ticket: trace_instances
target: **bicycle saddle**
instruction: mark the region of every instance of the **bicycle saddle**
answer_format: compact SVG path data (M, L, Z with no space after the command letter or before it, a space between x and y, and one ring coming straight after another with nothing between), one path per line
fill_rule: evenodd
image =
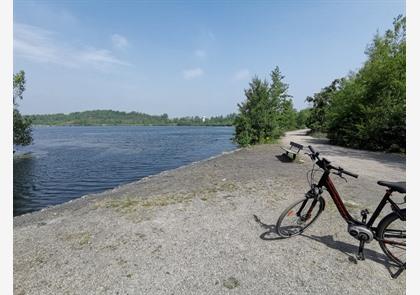
M400 193L406 193L406 182L397 182L381 181L377 181L378 185L385 186L389 188L394 191L396 191Z

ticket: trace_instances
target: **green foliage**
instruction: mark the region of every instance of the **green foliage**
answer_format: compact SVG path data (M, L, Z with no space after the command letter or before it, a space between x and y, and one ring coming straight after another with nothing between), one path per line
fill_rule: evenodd
M312 107L309 112L309 115L306 121L306 126L312 130L312 132L327 132L328 127L327 116L328 107L329 107L334 96L340 88L340 85L343 81L343 79L335 79L329 86L325 87L318 93L316 93L311 97L308 96L306 99L307 102L312 103Z
M193 117L174 118L170 119L167 114L157 115L151 115L135 112L124 112L109 110L94 110L92 111L76 112L68 114L59 114L31 115L27 117L36 125L118 125L154 125L203 126L231 126L234 120L235 114L230 114L226 116L217 116L206 119L197 116Z
M13 109L13 144L18 145L23 145L23 146L31 144L33 139L32 140L31 130L32 132L31 125L31 120L27 118L24 118L17 109Z
M21 71L13 75L13 102L14 106L17 106L18 105L16 101L16 99L23 99L23 93L25 90L25 86L26 82L25 77L25 73L22 69Z
M296 112L293 108L293 103L290 95L288 95L287 91L290 86L282 81L285 77L285 76L281 74L278 66L277 65L273 71L272 70L271 77L272 82L270 87L271 99L278 105L279 117L278 119L280 127L283 131L290 130L296 128Z
M234 122L235 128L235 142L242 146L274 142L282 135L284 131L295 127L296 123L295 113L292 102L287 93L288 85L282 81L284 77L280 72L278 66L271 72L271 84L269 85L267 81L263 81L256 77L250 82L248 89L245 89L246 100L242 103L238 104L239 112Z
M307 127L306 123L310 115L311 111L311 109L307 108L309 109L303 109L297 112L296 115L296 128L301 129L305 128Z
M23 99L23 93L25 90L25 82L26 84L25 75L25 71L21 71L18 73L14 74L13 79L13 107L14 105L13 114L13 144L18 145L28 145L32 143L32 137L31 120L22 116L17 108L18 106L16 99Z
M307 122L308 126L317 131L326 131L332 143L357 148L376 150L385 150L400 151L405 149L406 116L405 112L406 98L405 88L406 82L406 32L405 17L400 16L394 20L394 26L392 30L388 30L383 36L377 34L366 50L367 60L359 71L339 80L334 81L331 85L307 100L313 104L313 108Z
M242 146L252 144L268 142L280 134L280 130L276 121L278 118L277 110L270 99L270 90L267 81L262 81L256 77L249 83L249 89L245 90L246 101L243 103L238 105L239 109L239 114L235 121L235 141Z

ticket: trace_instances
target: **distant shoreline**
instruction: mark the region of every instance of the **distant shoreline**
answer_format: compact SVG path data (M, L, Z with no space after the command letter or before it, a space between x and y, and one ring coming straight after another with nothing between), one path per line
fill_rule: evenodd
M192 125L194 124L189 125L185 125L167 124L166 125L162 124L161 125L157 124L148 124L150 125L142 124L88 124L84 125L80 124L54 124L56 125L50 124L52 125L46 124L34 124L31 126L36 127L103 127L124 126L133 126L154 127L235 127L232 125L208 125L210 124L204 125Z
M70 126L117 126L121 125L158 126L232 126L236 117L236 114L221 115L209 117L203 116L188 116L176 118L169 118L168 114L153 115L137 112L124 112L109 110L90 110L92 111L75 112L67 114L60 113L54 114L25 115L25 117L31 120L33 125L61 126L65 125Z

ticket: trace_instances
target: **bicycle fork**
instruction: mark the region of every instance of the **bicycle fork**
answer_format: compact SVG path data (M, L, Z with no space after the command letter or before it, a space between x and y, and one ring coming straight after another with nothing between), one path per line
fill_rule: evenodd
M299 217L304 219L303 221L310 219L312 212L315 206L318 201L318 200L314 198L311 205L309 209L304 215L303 217L301 216L302 212L302 211L306 206L307 203L309 199L308 197L302 204L297 213L295 214Z

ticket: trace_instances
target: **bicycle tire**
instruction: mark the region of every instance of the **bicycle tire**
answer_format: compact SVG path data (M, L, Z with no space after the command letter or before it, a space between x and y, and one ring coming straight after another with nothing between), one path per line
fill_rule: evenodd
M304 232L319 216L325 207L325 201L322 197L318 197L318 199L313 199L303 198L292 204L283 211L280 216L277 222L276 227L276 231L279 236L287 238L298 235ZM309 218L313 216L311 220L303 226L299 223L308 221L306 219L307 216L302 217L297 215L301 206L304 205L303 210L301 211L307 210L313 205L313 210L311 215ZM286 221L285 220L286 217L296 218L298 225L291 226L285 225ZM296 217L293 216L295 213Z
M401 212L402 219L398 214L393 212L384 217L379 223L377 229L377 236L379 244L386 256L399 265L405 264L406 233L405 226L406 213L406 209L402 209ZM399 225L393 225L399 228L389 228L395 221L399 221ZM397 252L403 253L403 259L397 257ZM399 232L400 230L401 234L397 237L395 232ZM396 242L401 244L396 244L393 246Z

